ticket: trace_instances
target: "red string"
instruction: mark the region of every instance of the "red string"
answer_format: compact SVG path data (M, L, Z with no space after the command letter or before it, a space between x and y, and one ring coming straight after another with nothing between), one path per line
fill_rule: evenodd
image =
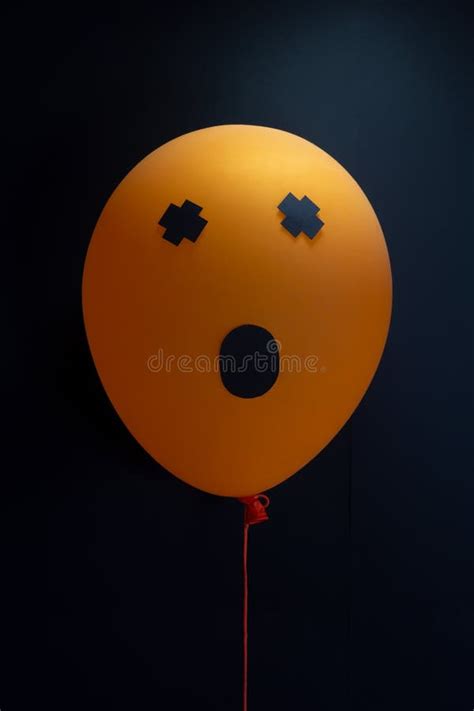
M248 552L248 534L250 525L262 522L268 520L268 516L266 510L269 504L269 498L263 494L250 497L245 497L238 499L245 505L244 516L243 545L243 711L247 711L248 683L248 568L247 564Z
M248 534L249 524L244 522L243 551L243 628L243 711L247 711L247 698L248 676L248 577L247 564L248 542Z

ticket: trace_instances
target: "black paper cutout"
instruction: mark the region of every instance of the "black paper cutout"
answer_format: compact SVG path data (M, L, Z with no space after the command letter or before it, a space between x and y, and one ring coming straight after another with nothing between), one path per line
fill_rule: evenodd
M309 238L313 239L323 226L324 222L315 215L320 209L316 204L305 195L300 201L290 191L277 208L287 215L281 223L295 238L303 231Z
M280 366L279 346L269 331L259 326L250 324L245 324L231 330L222 341L220 352L219 364L221 380L228 391L233 395L243 398L253 398L261 396L270 390L278 378Z
M199 214L203 208L189 200L185 200L181 207L171 203L157 224L166 228L163 238L167 240L176 246L185 238L195 243L208 221L203 218Z

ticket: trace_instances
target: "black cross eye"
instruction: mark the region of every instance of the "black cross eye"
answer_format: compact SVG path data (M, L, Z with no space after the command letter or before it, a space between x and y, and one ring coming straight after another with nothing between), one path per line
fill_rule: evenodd
M158 222L159 225L166 228L162 237L177 246L184 237L195 243L208 221L199 215L203 208L189 200L185 200L181 207L171 203Z
M325 223L316 216L320 209L315 203L306 196L299 200L290 192L277 207L282 211L286 216L281 223L295 238L303 231L309 238L313 239Z

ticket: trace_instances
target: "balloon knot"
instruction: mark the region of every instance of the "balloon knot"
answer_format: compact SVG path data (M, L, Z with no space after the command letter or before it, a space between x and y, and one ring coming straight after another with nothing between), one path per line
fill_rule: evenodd
M268 520L268 515L266 510L270 502L268 496L263 494L253 495L254 496L239 497L238 499L245 507L245 524L247 525L256 524Z

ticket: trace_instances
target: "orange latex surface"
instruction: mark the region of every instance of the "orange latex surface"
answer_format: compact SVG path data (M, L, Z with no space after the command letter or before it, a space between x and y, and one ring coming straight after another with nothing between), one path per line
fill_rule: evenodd
M334 437L360 402L376 370L386 339L391 311L391 277L389 260L381 227L365 194L341 165L318 147L290 133L264 127L232 125L198 130L168 142L141 161L116 188L100 216L88 250L83 279L83 309L88 340L101 381L115 409L133 436L155 459L177 477L205 491L226 496L245 496L264 491L289 477L311 459ZM274 386L262 396L248 399L232 395L224 386L215 363L225 334L242 324L256 324L268 330L279 344L280 372ZM195 243L185 238L177 246L163 238L165 229L157 223L171 202L179 207L187 199L202 207L201 216L208 221ZM306 195L321 208L317 215L325 224L312 240L303 233L294 238L281 224L285 216L277 207L290 191L299 199Z

